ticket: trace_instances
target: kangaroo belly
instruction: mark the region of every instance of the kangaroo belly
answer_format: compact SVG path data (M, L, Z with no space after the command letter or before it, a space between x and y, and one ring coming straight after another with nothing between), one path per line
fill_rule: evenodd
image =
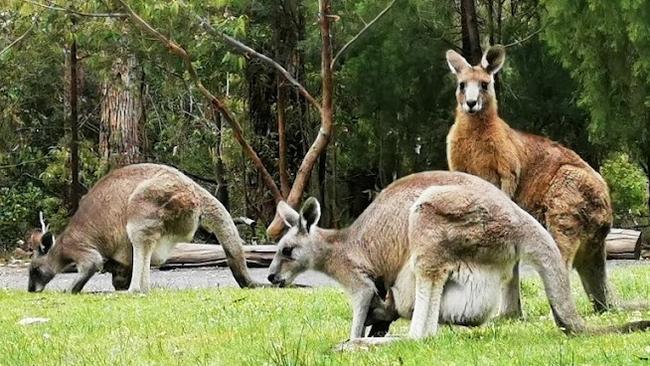
M504 274L500 271L490 267L478 266L473 267L463 265L459 270L452 273L444 288L441 303L440 319L441 323L475 326L481 325L497 315L501 304L501 291L503 284Z
M456 270L452 272L444 288L441 300L439 322L441 323L474 326L481 325L497 315L501 304L501 293L505 282L511 274L503 269L489 266L469 264L463 264ZM396 309L399 315L404 318L411 319L413 311L415 296L415 278L411 265L406 265L400 273L394 285L391 289Z

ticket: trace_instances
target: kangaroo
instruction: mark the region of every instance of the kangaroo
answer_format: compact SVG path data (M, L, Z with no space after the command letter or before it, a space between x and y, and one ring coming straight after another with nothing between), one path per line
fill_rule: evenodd
M650 321L600 328L588 327L576 310L569 286L569 275L558 248L549 234L536 220L493 185L475 176L457 172L432 171L415 174L399 179L384 189L350 227L340 230L323 229L317 226L320 215L320 206L317 200L309 198L298 213L284 202L278 203L277 212L289 228L280 241L269 271L268 281L281 286L290 283L300 273L308 269L323 272L338 281L351 298L353 316L350 334L351 339L363 337L368 319L391 320L393 309L399 317L412 318L408 336L417 339L435 334L439 322L474 326L485 323L499 313L502 289L511 278L513 265L520 259L531 262L541 277L557 325L567 334L642 331L650 326ZM377 296L377 281L381 281L394 301L384 301Z
M113 274L113 283L116 289L125 289L128 284L128 292L148 291L150 284L150 265L161 265L166 259L177 242L190 241L200 224L216 235L228 258L228 264L238 284L243 287L256 285L250 277L242 250L242 241L229 214L223 205L207 191L177 170L167 166L154 164L134 164L112 171L104 177L81 199L78 209L61 235L56 239L50 231L42 235L41 243L34 252L29 271L28 292L40 292L53 277L72 264L76 265L79 275L71 289L71 293L78 293L95 273L103 268Z
M579 274L584 288L591 301L596 312L603 312L617 305L626 308L639 308L649 306L643 303L623 303L616 300L607 283L605 240L612 224L612 212L608 188L603 178L574 152L548 139L515 130L499 117L494 87L494 76L503 66L505 59L505 47L495 45L485 53L480 64L472 67L462 56L452 50L447 51L446 57L449 67L457 79L456 97L457 101L455 122L447 135L447 157L450 170L464 172L479 176L499 188L546 227L556 242L567 268L575 267ZM513 270L514 278L505 295L507 302L504 307L504 313L516 317L521 315L517 266Z

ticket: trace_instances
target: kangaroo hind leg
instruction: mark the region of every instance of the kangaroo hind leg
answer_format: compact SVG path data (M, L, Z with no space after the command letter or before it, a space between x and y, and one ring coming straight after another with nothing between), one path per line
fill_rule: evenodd
M162 236L161 234L162 228L158 220L150 219L127 223L127 232L133 248L133 262L131 280L128 292L147 292L150 287L150 268L152 255Z

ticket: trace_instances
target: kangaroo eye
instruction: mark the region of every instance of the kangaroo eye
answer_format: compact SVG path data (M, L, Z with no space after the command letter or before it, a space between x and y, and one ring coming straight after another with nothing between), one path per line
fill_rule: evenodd
M287 257L291 257L292 255L293 247L284 247L281 252L283 256Z
M460 90L463 91L465 88L465 82L460 82L459 85Z
M482 81L481 86L483 90L487 90L489 85L489 83L487 82L483 82Z

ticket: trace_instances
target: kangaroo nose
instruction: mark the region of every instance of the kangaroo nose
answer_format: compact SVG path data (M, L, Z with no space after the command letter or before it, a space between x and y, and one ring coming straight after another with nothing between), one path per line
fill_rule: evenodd
M275 274L269 274L267 278L267 279L270 283L274 283L275 279Z
M466 103L470 109L474 108L474 107L477 103L477 101L475 100L467 100Z

